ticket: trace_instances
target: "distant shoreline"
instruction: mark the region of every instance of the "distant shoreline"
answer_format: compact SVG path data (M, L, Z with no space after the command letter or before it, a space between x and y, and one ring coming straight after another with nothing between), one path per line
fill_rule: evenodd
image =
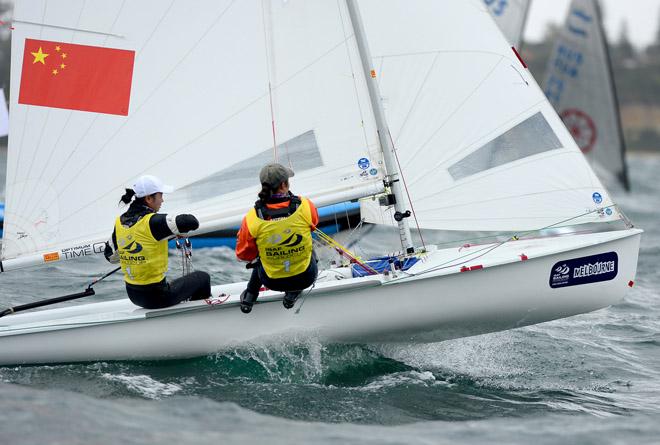
M626 153L627 156L644 157L654 157L652 158L660 157L660 148L656 149L642 150L637 149L633 150L627 150Z

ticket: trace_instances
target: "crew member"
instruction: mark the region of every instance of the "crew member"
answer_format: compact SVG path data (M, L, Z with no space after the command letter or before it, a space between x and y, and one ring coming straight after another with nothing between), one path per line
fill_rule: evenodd
M211 295L209 274L202 271L196 271L168 283L165 276L168 269L168 238L197 229L199 225L197 218L190 214L170 215L157 213L163 202L163 193L172 192L172 187L165 185L156 177L147 174L139 178L131 189L127 189L120 202L130 205L127 211L117 218L112 236L105 246L105 257L111 262L120 262L124 275L128 297L135 304L143 308L152 309L168 307L188 299L195 300L207 298Z
M254 268L246 289L241 295L241 311L249 314L258 296L262 284L273 290L286 292L282 303L286 309L292 308L301 292L313 284L317 276L317 261L313 252L311 231L315 230L318 220L318 213L313 203L308 199L294 195L289 191L289 178L294 176L294 171L277 163L271 163L263 167L259 176L262 188L258 195L259 199L243 219L237 238L236 254L239 260L251 262L248 266Z

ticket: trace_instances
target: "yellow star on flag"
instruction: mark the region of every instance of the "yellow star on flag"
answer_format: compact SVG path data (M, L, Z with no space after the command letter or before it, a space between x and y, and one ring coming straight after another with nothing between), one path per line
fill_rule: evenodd
M57 75L58 74L58 70L57 69L53 69L52 72L53 75Z
M38 51L36 52L32 52L31 54L35 57L33 61L33 64L39 62L45 65L45 58L50 55L42 52L42 47L39 47Z

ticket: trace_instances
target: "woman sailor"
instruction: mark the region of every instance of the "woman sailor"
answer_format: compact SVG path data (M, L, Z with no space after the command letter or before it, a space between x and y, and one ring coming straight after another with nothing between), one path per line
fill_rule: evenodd
M168 238L199 228L197 217L188 214L170 215L157 213L163 202L163 193L172 192L172 187L163 184L157 177L146 175L139 178L135 183L133 189L127 189L121 200L124 204L130 204L128 210L117 218L111 239L106 243L105 252L106 259L111 262L120 262L124 275L128 297L135 304L143 308L152 309L168 307L188 299L195 300L210 297L210 276L207 272L196 271L167 283L165 275L168 269Z
M241 295L241 311L249 314L263 284L269 289L286 292L283 302L284 308L291 309L302 290L312 285L317 277L316 257L313 253L311 231L315 230L318 220L318 213L313 203L308 199L293 195L289 190L289 178L295 176L292 170L277 163L271 163L263 167L259 176L262 188L254 207L244 217L237 238L236 254L239 260L252 262L248 267L254 267L246 289Z

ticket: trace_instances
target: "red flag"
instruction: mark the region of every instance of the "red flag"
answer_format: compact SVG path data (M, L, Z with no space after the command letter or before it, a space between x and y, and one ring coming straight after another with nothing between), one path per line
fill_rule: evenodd
M19 96L18 103L50 107L122 115L128 115L135 51L40 40L26 39L25 44Z

